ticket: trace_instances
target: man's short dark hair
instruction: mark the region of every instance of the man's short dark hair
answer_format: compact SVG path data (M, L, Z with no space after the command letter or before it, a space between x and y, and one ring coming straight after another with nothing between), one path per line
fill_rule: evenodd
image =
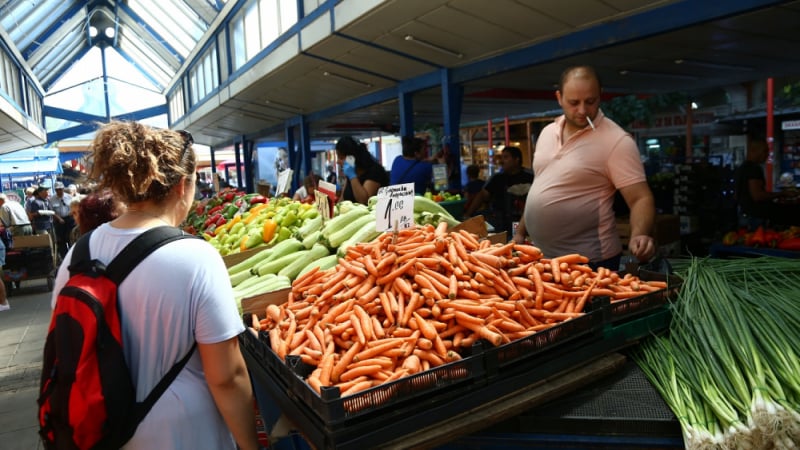
M502 152L504 153L508 152L514 158L515 158L521 162L522 160L522 154L521 150L517 147L512 146L508 146L503 148Z

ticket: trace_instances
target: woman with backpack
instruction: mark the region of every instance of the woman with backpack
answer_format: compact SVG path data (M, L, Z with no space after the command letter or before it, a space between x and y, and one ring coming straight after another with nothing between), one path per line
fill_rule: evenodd
M219 253L202 239L189 238L171 241L148 253L118 285L118 303L124 357L130 370L137 401L142 402L172 367L178 367L178 374L145 416L123 449L232 449L254 450L258 448L251 386L248 371L239 348L238 336L245 328L236 308L226 269ZM107 265L135 238L156 227L177 227L187 215L194 199L197 162L189 133L152 128L136 122L111 122L98 131L92 145L93 153L88 177L128 206L126 211L113 220L98 227L88 236L90 258ZM53 305L65 296L61 289L70 279L70 266L80 242L70 249L59 269L55 282ZM188 356L185 366L176 365Z

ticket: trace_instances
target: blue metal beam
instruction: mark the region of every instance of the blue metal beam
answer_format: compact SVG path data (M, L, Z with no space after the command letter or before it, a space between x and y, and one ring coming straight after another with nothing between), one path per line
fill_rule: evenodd
M386 101L396 99L398 91L395 87L391 87L377 91L338 105L307 115L305 120L312 122L340 114L349 112Z
M168 113L168 106L165 102L165 104L158 105L114 116L111 118L117 120L136 121L139 121Z
M150 34L154 40L164 47L167 51L174 55L181 65L184 61L184 59L180 53L173 48L167 41L154 30L126 4L122 2L117 2L120 9L129 16Z
M446 152L449 172L448 183L448 189L461 191L461 169L460 120L463 101L463 85L459 84L454 84L450 78L451 71L447 69L443 69L441 73L443 121L444 138L441 144Z
M49 89L49 88L58 81L68 71L73 68L76 62L81 60L89 51L91 47L85 44L69 63L61 65L58 71L54 72L54 76L50 77L50 81L47 83L42 82L42 86L46 93Z
M25 60L29 60L32 54L48 39L59 30L62 25L83 9L84 5L80 2L75 2L71 8L66 11L59 17L51 22L49 26L24 49L21 49L21 54Z
M571 33L567 35L476 62L465 66L453 69L451 80L457 84L561 59L579 54L621 44L712 21L787 2L786 0L730 0L723 2L699 2L695 0L684 0Z
M51 144L55 142L92 132L96 130L96 125L82 124L76 126L47 133L47 144Z
M121 56L133 66L159 90L163 90L163 85L157 81L154 77L138 65L136 61L120 47L114 48L118 53Z
M401 92L399 95L399 104L400 130L400 136L410 136L414 134L413 100L413 94L409 92Z
M100 121L104 121L106 117L86 113L78 111L74 111L46 105L43 108L43 115L69 121L82 123L86 124Z

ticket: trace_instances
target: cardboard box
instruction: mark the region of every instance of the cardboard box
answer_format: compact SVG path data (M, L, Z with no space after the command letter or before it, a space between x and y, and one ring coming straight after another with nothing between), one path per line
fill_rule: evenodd
M22 248L45 247L51 247L50 234L44 234L42 235L28 235L14 236L13 241L14 248Z
M255 314L260 318L264 318L266 315L266 307L271 304L278 305L286 302L291 291L291 288L287 288L247 298L241 300L243 313L247 315L251 314Z
M263 246L260 247L258 247L246 250L242 252L233 253L222 257L227 269L260 252L267 249L269 247Z
M487 238L492 244L506 244L508 241L507 233L508 232L505 231L498 233L493 233L488 235Z
M450 229L450 231L456 231L465 230L476 235L481 238L488 236L488 229L484 218L482 215L478 215L466 220L462 222L458 225Z

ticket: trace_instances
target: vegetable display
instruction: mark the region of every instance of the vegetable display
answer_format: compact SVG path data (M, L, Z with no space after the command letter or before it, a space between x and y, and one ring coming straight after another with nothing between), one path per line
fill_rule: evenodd
M726 448L795 448L800 440L800 356L796 345L800 337L800 266L793 260L764 257L738 260L693 259L684 276L683 287L673 307L673 319L668 337L654 338L641 345L636 361L663 397L681 423L687 449Z
M344 396L460 359L464 350L479 338L497 346L525 337L581 315L588 300L594 295L609 295L619 300L664 288L664 283L642 281L632 276L624 277L605 271L596 272L589 268L585 257L575 254L546 259L536 247L511 243L493 244L465 231L448 232L446 222L435 227L428 225L382 234L374 242L353 244L333 268L326 270L315 267L306 271L293 282L288 301L284 304L267 306L263 320L254 319L253 327L269 332L271 348L282 361L288 355L296 355L315 368L305 381L319 393L322 386L337 386Z
M725 234L722 239L723 244L729 246L741 245L742 246L762 248L775 248L785 250L800 251L800 227L793 226L781 231L760 226L756 230L748 231L745 229L740 229L736 231L731 231Z

